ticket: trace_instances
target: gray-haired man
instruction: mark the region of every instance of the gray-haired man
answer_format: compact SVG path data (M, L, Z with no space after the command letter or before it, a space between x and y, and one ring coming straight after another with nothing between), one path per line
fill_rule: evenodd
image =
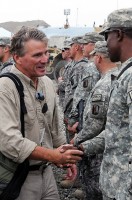
M15 61L15 66L12 67L11 72L18 76L22 83L24 88L24 99L27 110L27 114L25 114L25 137L22 136L21 130L19 94L12 80L6 77L0 78L0 128L1 132L0 137L1 144L0 145L0 193L5 188L12 178L17 165L27 159L29 159L30 166L29 168L29 172L20 192L18 200L33 199L42 200L50 199L54 200L59 199L59 196L55 180L53 174L51 166L48 165L48 162L59 164L70 163L76 163L76 161L81 159L80 156L83 152L73 149L69 149L64 152L60 150L59 146L66 143L66 139L60 128L59 108L57 103L55 90L52 82L48 77L44 76L46 71L46 66L49 57L48 50L48 41L44 33L37 29L24 27L16 33L12 38L11 49L12 54Z

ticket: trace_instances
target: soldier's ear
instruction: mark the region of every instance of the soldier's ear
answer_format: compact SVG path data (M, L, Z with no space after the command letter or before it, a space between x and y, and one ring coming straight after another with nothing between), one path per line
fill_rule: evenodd
M6 46L2 49L4 49L4 52L8 52L10 50L9 46Z
M98 63L101 63L102 59L102 56L101 55L97 55L98 57L97 56L98 61L97 59Z
M124 38L124 34L122 30L119 29L117 32L118 41L120 41Z

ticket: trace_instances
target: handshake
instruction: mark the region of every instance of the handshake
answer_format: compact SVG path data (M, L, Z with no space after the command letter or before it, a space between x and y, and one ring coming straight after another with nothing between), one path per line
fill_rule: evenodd
M77 149L77 147L75 147L71 144L64 144L66 145L62 145L53 151L57 151L59 153L56 156L57 162L53 162L56 164L63 164L61 165L68 164L74 164L78 161L82 160L83 152L83 151Z

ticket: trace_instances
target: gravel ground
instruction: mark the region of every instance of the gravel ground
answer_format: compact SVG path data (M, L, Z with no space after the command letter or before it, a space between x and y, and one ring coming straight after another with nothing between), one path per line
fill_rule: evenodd
M78 200L79 198L78 199L73 196L73 194L77 188L68 189L62 188L60 185L61 180L62 182L62 177L64 173L65 173L67 172L63 169L57 167L53 165L53 170L55 178L57 183L58 189L60 195L60 199L63 200ZM61 126L59 127L61 132L65 134L65 126L63 120L64 122L63 118L64 120L64 115L61 108L60 109L60 122ZM57 85L55 81L53 79L53 82L55 86L56 90L57 89ZM58 99L58 104L59 102L59 97ZM67 196L68 194L68 198Z
M55 178L57 183L58 189L60 195L60 199L63 200L76 200L78 199L74 197L73 194L77 188L73 188L70 190L70 194L69 194L68 198L66 198L68 193L69 193L69 189L62 188L60 185L60 181L62 181L62 176L65 172L66 171L60 168L55 167L57 166L53 166L53 170Z

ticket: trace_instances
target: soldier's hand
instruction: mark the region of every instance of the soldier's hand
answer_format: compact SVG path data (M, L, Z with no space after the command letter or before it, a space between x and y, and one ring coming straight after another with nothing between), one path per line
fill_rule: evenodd
M58 151L59 149L61 153L62 153L69 149L76 149L76 150L78 149L71 144L66 144L64 145L60 145L62 146L58 147Z
M58 78L58 83L62 82L63 80L63 78L61 77Z
M74 145L74 137L70 142L71 145Z
M77 170L78 172L77 166L74 164L72 164L72 166L71 164L67 170L66 179L71 180L75 180L77 175Z
M68 131L75 134L76 132L77 134L77 129L79 122L77 122L71 127L72 126L68 125Z

